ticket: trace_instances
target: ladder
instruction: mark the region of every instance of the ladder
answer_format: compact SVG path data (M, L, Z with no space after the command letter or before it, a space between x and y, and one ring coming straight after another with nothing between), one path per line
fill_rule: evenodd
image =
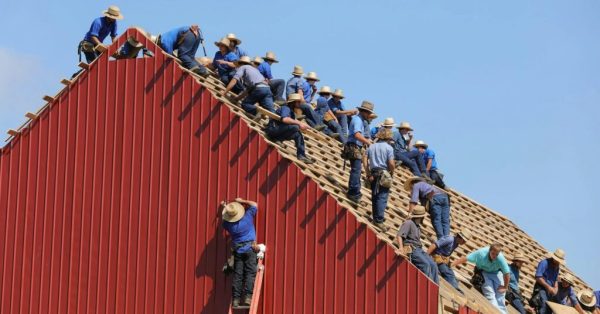
M234 312L238 313L242 311L248 311L245 313L252 314L256 314L261 294L263 280L264 274L264 265L263 261L264 257L264 253L260 255L258 255L257 270L253 292L252 299L250 306L241 306L233 309L231 301L229 304L229 308L228 313L233 314Z

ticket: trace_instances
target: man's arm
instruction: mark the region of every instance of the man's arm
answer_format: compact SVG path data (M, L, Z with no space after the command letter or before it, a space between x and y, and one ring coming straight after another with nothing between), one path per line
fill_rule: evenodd
M578 303L576 304L575 304L574 308L576 309L579 314L586 314L586 313L583 309L579 303Z
M431 168L433 159L432 158L428 158L427 161L426 169L428 173L429 172Z
M503 276L504 281L504 285L499 286L497 289L498 292L502 293L506 292L506 291L508 288L510 280L510 273L505 273Z
M388 159L388 171L393 175L396 165L395 167L395 161L392 157L391 159Z
M356 132L354 135L355 138L364 144L368 145L372 144L371 140L365 137L364 136L361 132Z
M226 88L224 92L223 93L224 95L231 91L238 81L236 78L232 78Z
M281 119L281 122L292 125L297 125L299 126L301 130L306 130L310 127L308 125L295 119L293 119L289 117L285 117Z
M427 251L428 255L432 255L435 250L437 247L438 246L434 243L432 243L428 249Z
M458 266L466 263L467 262L467 258L468 257L464 256L458 259L451 263L452 267L453 268L454 268Z
M257 203L253 201L247 200L245 200L241 198L236 198L235 201L241 204L249 206L257 207Z
M397 254L402 255L406 255L406 252L404 250L403 240L401 236L397 236L396 238L399 245L399 249L397 250Z
M555 283L554 287L550 286L545 280L543 277L537 277L536 280L536 282L540 285L551 295L555 295L558 289L558 287L557 283Z
M367 178L368 178L370 182L372 182L374 178L372 176L370 170L369 164L369 160L366 152L364 155L363 153L362 161L365 172L367 174Z

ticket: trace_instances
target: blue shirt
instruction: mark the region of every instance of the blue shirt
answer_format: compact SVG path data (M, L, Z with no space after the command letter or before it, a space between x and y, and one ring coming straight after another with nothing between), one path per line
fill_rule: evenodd
M218 70L219 75L223 75L228 73L235 69L227 65L217 63L218 60L224 60L230 62L234 62L240 59L233 52L229 52L224 56L222 55L220 51L217 51L214 58L213 62L213 66Z
M554 285L558 278L559 270L560 272L560 267L552 268L552 263L550 259L545 259L539 262L535 275L536 278L541 277L551 286L555 286Z
M301 90L303 90L304 79L302 77L298 76L294 76L287 81L286 88L286 95L288 98L290 94L297 93Z
M328 104L330 109L334 114L338 112L336 111L343 110L341 111L345 110L343 103L341 101L337 102L333 97L329 99Z
M596 307L599 308L600 308L600 290L596 291L594 293L596 297Z
M520 279L520 274L519 270L516 266L512 265L510 265L510 273L511 271L510 277L509 286L511 290L518 293L520 289L518 284Z
M437 170L437 163L435 157L435 152L432 150L428 148L425 150L424 157L426 164L430 158L431 160L432 158L432 162L430 170Z
M439 255L441 255L446 257L450 256L453 252L459 245L458 241L457 241L455 236L446 236L437 240L435 244L436 248L433 253Z
M407 141L402 134L398 131L398 136L396 137L397 141L396 140L397 148L400 152L408 151L409 148L407 144Z
M496 274L499 270L504 274L510 274L510 268L503 254L501 252L492 262L489 258L489 253L491 247L487 246L471 253L467 255L467 261L473 263L484 272Z
M303 96L306 102L306 103L310 103L313 97L313 90L311 85L305 80L304 80L302 88L303 92Z
M351 118L348 129L349 131L349 136L347 142L347 143L351 143L355 144L361 148L364 144L357 139L356 140L355 134L360 132L363 136L367 137L368 133L365 132L365 121L358 115L353 115Z
M245 242L256 241L256 233L254 225L254 218L257 212L257 206L251 206L247 208L242 219L236 222L231 222L223 221L223 227L228 231L232 238L232 243L234 247L241 243ZM251 248L251 242L235 249L237 253L243 253L248 252Z
M262 75L266 78L270 80L273 79L271 71L271 67L269 63L265 61L261 63L257 68Z
M397 128L393 128L392 133L393 138L394 142L394 151L395 155L399 155L402 150L404 146L404 140L401 135Z
M177 43L180 35L190 30L190 26L183 26L171 30L167 32L160 35L160 40L161 48L165 50L166 53L172 54L177 48Z
M559 284L558 290L556 295L551 298L558 303L565 305L574 306L578 304L578 301L575 293L573 288L570 285L568 288L564 288Z
M370 146L367 150L367 155L369 166L371 170L376 169L388 169L388 161L394 160L393 155L393 149L388 143L384 142L378 142Z
M317 99L317 103L316 107L314 111L319 115L321 120L322 120L326 112L329 111L328 100L329 99L323 96L321 96Z
M91 38L92 36L97 37L100 42L103 42L106 37L110 34L112 38L117 36L117 21L111 22L105 17L99 17L94 20L91 25L89 31L85 35L84 40L88 41L93 43Z
M370 129L370 134L373 139L377 134L380 128L380 127L375 126Z
M413 184L411 196L410 203L417 204L418 204L419 200L424 198L430 193L434 190L433 186L423 181L419 181L419 182Z
M238 58L238 59L242 57L243 56L247 56L247 53L242 49L238 47L240 46L236 46L233 52Z

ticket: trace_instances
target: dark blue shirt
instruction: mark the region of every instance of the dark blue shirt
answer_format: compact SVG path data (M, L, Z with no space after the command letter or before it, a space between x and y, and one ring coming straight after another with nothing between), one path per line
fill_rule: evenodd
M341 110L345 110L342 102L341 101L337 102L333 97L328 100L328 104L330 109L334 114L338 111Z
M311 85L306 81L304 80L302 87L303 92L303 96L306 102L306 103L310 103L312 99L313 94L313 90Z
M329 111L328 100L326 97L322 96L320 96L317 100L317 104L315 110L315 111L320 117L322 119L327 111Z
M594 293L596 297L596 307L599 308L600 308L600 290L596 291Z
M273 79L271 71L271 67L269 63L265 61L261 63L257 68L262 75L266 78L270 80Z
M254 225L254 218L257 212L257 207L251 206L246 209L244 216L239 221L235 222L231 222L223 221L223 227L228 231L232 238L232 243L235 249L240 243L256 241L256 233ZM251 242L246 244L238 247L236 250L237 253L243 253L248 252L251 248Z
M559 284L557 295L553 296L554 301L563 305L565 305L574 306L578 304L578 301L575 293L573 288L570 285L568 288L564 288Z
M110 34L112 38L117 36L117 21L111 22L105 17L99 17L94 20L91 25L89 31L85 34L84 40L92 42L91 36L93 36L98 38L100 42L103 42L106 37Z
M243 56L247 56L247 53L242 49L238 47L240 46L236 46L233 52L238 58L238 59L242 57Z
M213 65L217 70L220 76L228 73L236 69L224 64L220 64L216 62L219 60L224 60L230 62L234 62L240 59L233 52L229 52L224 56L222 55L220 51L217 51L214 58L213 63Z
M554 286L555 282L557 281L560 268L561 267L552 268L552 263L550 259L545 259L539 262L535 275L536 278L541 277L551 286Z
M520 278L520 274L519 270L516 266L511 264L510 267L510 278L509 285L511 290L518 293L520 291L518 283L519 283Z
M182 26L169 31L160 35L161 48L165 50L166 53L172 54L177 48L177 43L181 35L190 30L190 26Z
M432 162L430 170L437 170L437 162L435 158L435 152L432 150L428 148L425 151L424 155L425 163L427 163L429 159L432 159Z
M434 244L436 244L436 248L433 253L447 257L451 255L456 248L457 248L459 244L455 237L453 236L446 236L441 238Z

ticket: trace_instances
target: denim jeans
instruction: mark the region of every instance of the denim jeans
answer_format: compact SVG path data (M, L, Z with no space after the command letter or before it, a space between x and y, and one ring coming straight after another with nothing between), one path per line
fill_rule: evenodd
M348 116L344 114L339 114L341 115L336 115L337 118L342 131L341 136L343 133L344 138L348 139Z
M385 219L384 215L385 213L385 209L387 205L389 194L390 189L381 186L377 186L373 181L371 185L372 199L372 211L373 221L376 223L382 223Z
M526 311L524 307L523 301L519 298L516 298L512 300L511 305L521 314L526 314Z
M265 85L266 86L258 86L253 89L251 93L246 96L241 105L243 109L247 112L251 114L256 115L257 111L255 105L258 102L260 106L271 112L275 112L273 101L273 97L271 91L269 87Z
M431 257L420 248L413 248L413 251L410 257L410 261L427 276L433 281L437 284L439 284L438 270L436 264Z
M254 284L257 268L257 254L252 250L247 251L249 252L241 253L234 252L234 266L232 288L232 292L233 298L240 298L243 296L250 296L253 294Z
M272 139L277 141L294 140L296 146L297 152L297 157L305 156L305 146L303 136L300 130L299 126L286 124L279 122L271 121L266 130L267 135Z
M355 196L361 196L361 180L360 182L361 177L362 161L361 159L350 160L350 168L351 166L348 187L348 195Z
M489 273L484 271L482 274L484 278L484 282L482 286L482 292L486 299L503 314L507 314L507 310L505 304L505 293L499 293L497 290L500 285L503 285L503 276L501 272Z
M320 120L318 115L309 104L305 103L300 105L299 106L298 108L302 110L302 112L305 116L306 121L309 126L314 127L320 125Z
M200 43L200 36L196 36L190 31L185 33L182 41L180 43L176 48L178 51L178 57L181 61L183 66L187 69L191 70L198 74L208 74L207 69L203 65L199 64L195 57L198 48Z
M342 144L346 143L347 138L346 137L343 133L342 129L339 123L334 120L330 120L330 121L324 123L327 127L325 133L329 135L333 133L337 133L340 135L339 139Z
M276 101L285 101L285 99L283 96L283 94L285 90L285 81L282 79L272 79L269 81L269 85L272 93Z
M449 283L456 289L460 291L462 291L460 289L454 273L451 267L446 264L440 263L442 264L437 264L437 268L442 278L444 278Z
M448 197L446 193L441 193L433 196L430 202L430 207L429 211L432 224L436 233L437 238L440 239L445 236L448 236L450 232L450 206Z
M539 310L539 314L551 314L552 312L547 305L546 302L550 300L550 299L547 292L544 288L541 288L541 289L539 292L540 297L542 301L542 304Z
M429 171L429 175L432 180L433 180L435 185L443 189L445 189L445 184L442 179L437 170L433 169Z
M414 149L413 151L396 151L394 155L395 160L399 160L410 169L412 173L416 176L421 176L421 171L426 169L423 157L424 156Z

